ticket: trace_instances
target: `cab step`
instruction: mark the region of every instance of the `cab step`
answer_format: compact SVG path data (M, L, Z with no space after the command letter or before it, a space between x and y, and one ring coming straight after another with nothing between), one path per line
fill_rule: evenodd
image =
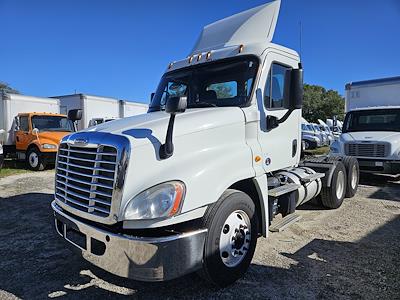
M278 197L284 194L297 190L301 185L293 183L289 183L272 189L268 191L268 195L272 197Z
M280 232L282 231L289 226L298 221L301 219L301 216L295 213L292 213L283 218L279 221L274 224L274 223L269 227L269 231L274 232Z

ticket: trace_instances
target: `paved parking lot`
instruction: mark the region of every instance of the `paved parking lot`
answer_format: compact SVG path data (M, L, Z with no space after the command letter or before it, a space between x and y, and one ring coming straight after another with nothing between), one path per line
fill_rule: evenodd
M94 267L69 250L53 229L53 220L50 205L53 189L53 171L17 175L0 179L0 299L24 298L29 299L58 298L100 299L105 297L120 298L193 298L197 299L216 298L264 299L273 298L301 298L305 299L326 298L371 298L389 299L400 298L400 182L376 176L365 176L356 197L345 201L343 206L336 210L323 210L315 206L304 206L298 212L303 218L283 232L271 234L268 239L259 238L254 260L247 275L233 286L220 290L210 287L194 275L164 283L143 283L120 278Z

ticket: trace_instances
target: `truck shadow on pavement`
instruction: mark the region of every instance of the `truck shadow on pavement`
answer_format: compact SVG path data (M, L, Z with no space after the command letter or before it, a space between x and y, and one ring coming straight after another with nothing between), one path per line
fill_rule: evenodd
M50 206L53 196L49 194L31 193L0 199L0 296L10 297L10 294L27 299L37 299L61 297L71 299L86 299L110 297L117 298L194 298L198 299L217 298L336 298L344 297L369 298L394 298L400 294L400 278L398 270L400 266L400 216L395 214L393 219L356 243L315 239L294 253L279 253L267 244L267 259L252 264L246 276L235 284L225 289L217 289L207 284L194 274L165 283L144 283L120 278L95 267L68 249L65 242L55 233L52 212ZM267 260L273 256L291 261L289 268L270 267Z

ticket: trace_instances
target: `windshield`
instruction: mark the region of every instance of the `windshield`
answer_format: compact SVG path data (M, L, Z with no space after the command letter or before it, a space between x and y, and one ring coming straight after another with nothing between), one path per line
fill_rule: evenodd
M320 129L317 125L313 125L314 130L319 132L320 130Z
M222 106L242 106L246 104L250 97L258 66L258 60L253 57L243 56L218 62L214 62L197 65L168 73L164 75L151 102L149 111L163 110L166 102L169 97L188 96L188 108Z
M363 110L350 112L346 115L345 122L343 128L343 132L366 131L400 131L400 109L377 109L373 110Z
M33 116L32 119L32 128L37 128L40 132L47 131L73 132L73 125L71 121L66 118L68 117L56 116Z

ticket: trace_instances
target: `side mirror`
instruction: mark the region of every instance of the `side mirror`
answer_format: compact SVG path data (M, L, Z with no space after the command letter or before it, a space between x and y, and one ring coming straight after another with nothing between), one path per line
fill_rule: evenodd
M39 129L38 128L34 128L33 130L32 128L32 133L36 135L39 133Z
M20 130L20 126L19 117L15 117L14 120L15 124L14 131L18 131Z
M82 119L82 110L80 109L73 109L68 111L68 119L74 122Z
M174 147L172 138L173 136L173 130L176 113L182 113L186 110L187 106L187 99L186 95L181 97L172 97L168 98L165 107L165 112L170 113L170 117L167 130L166 136L165 143L161 145L159 151L159 155L161 159L166 159L172 156L174 151Z
M290 109L294 110L295 109L300 109L302 108L303 98L303 69L299 68L300 69L292 69L290 72L290 86L289 97Z
M182 113L186 110L187 106L187 98L186 96L183 96L179 97L172 97L168 98L166 102L165 109L166 112L171 114Z

